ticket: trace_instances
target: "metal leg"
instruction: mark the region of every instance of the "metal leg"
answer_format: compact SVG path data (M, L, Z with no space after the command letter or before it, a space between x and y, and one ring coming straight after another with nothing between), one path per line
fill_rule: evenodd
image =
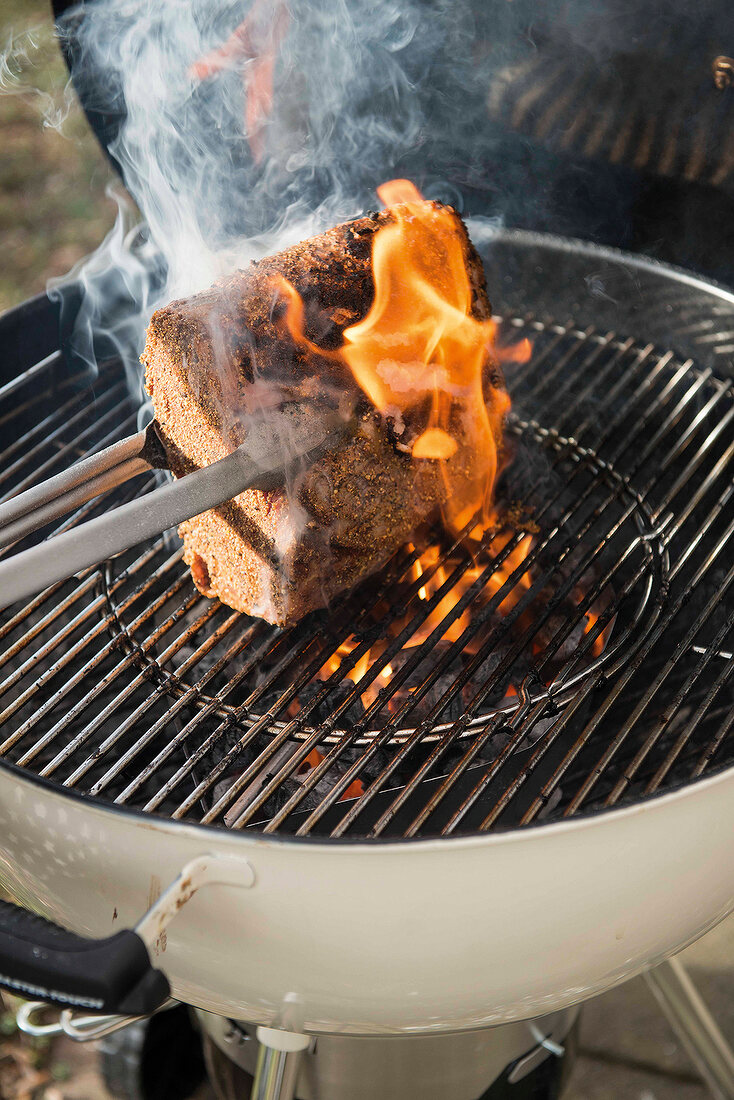
M258 1027L257 1037L260 1044L251 1100L294 1100L301 1053L310 1046L310 1040L307 1036L263 1027Z
M713 1096L718 1100L734 1100L734 1052L717 1025L700 996L679 958L673 958L644 973L646 980L666 1018Z

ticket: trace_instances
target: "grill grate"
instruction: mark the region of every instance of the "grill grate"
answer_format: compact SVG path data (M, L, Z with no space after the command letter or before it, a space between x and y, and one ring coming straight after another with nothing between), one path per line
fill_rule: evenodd
M588 329L509 316L500 323L502 341L529 335L535 348L531 361L512 370L514 460L502 478L513 521L486 534L476 559L431 530L397 554L384 572L325 611L284 632L234 613L196 593L175 542L164 538L55 587L0 619L0 758L93 797L180 819L274 833L362 838L450 834L555 820L671 788L734 762L731 589L733 385L667 351ZM15 406L1 418L8 445L0 461L0 491L9 494L134 428L136 413L116 364L107 364L94 384L94 403L77 379L64 379L53 355L40 371L13 385ZM91 502L65 522L71 525L104 507ZM115 497L147 488L141 479Z

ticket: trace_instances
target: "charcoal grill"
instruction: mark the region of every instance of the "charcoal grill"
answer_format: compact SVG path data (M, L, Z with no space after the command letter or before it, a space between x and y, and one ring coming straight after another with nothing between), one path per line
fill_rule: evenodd
M508 368L514 406L509 426L518 451L500 493L518 503L528 526L491 537L477 561L431 531L396 556L381 575L325 612L283 632L198 596L174 544L163 538L106 563L8 615L3 627L2 758L67 790L179 820L283 834L363 838L456 834L562 819L668 790L732 763L731 618L728 612L733 394L731 381L677 351L608 331L509 312L500 318L500 344L529 336L535 349L528 364ZM128 429L137 412L114 361L104 364L91 395L64 377L58 357L44 359L45 385L38 386L37 369L11 383L25 398L8 415L7 492ZM705 328L692 331L715 358L734 335ZM449 611L423 625L471 569L473 580ZM441 642L447 630L484 597L479 611L454 641ZM529 555L515 565L512 554L530 531L533 538ZM523 596L505 615L496 610L517 587ZM434 552L423 572L412 568L429 543ZM487 587L497 575L506 580L487 601ZM343 798L358 781L364 793ZM517 694L500 692L510 677ZM323 671L339 651L338 668ZM314 749L324 757L309 769Z
M286 631L234 613L197 593L172 535L140 546L4 612L0 629L0 827L3 875L18 899L77 933L101 938L136 925L163 979L139 1011L168 993L201 1009L294 1033L427 1034L525 1020L572 1005L664 960L734 909L733 817L732 502L734 295L683 272L590 245L516 231L495 231L480 240L503 344L528 336L534 347L529 363L508 368L515 459L503 476L503 493L516 519L509 538L488 535L477 560L431 530L395 556L380 576ZM95 379L71 371L59 349L53 307L41 299L2 319L8 349L4 363L2 493L8 496L135 429L138 413L119 362L103 363ZM150 486L143 476L68 517L64 530ZM473 579L456 605L427 636L418 633L427 616L467 573ZM478 610L453 642L440 639L467 606ZM416 577L413 561L433 539L432 565ZM350 674L370 649L369 668L358 684ZM41 997L70 1003L64 994L39 982ZM120 998L104 995L95 1007L120 1012ZM530 553L518 564L512 553L529 533ZM84 985L74 995L87 1007L97 994ZM497 609L515 588L521 598L502 614ZM323 671L341 645L339 666Z

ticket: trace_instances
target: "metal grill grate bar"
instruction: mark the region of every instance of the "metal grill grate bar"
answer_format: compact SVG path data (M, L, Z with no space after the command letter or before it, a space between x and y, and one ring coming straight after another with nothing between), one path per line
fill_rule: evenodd
M60 443L54 454L39 465L33 465L30 472L9 491L0 496L1 503L42 480L57 466L61 468L72 463L83 454L93 453L82 445L88 440L94 441L94 449L101 449L117 438L121 431L135 423L135 413L129 416L120 425L118 404L113 401L111 407L97 417L96 422L79 432L71 442ZM20 458L4 472L4 477L9 477L34 459L47 445L49 441L55 441L89 416L89 410L84 406L73 416L61 423L57 429ZM125 387L122 382L112 390L108 397L121 399L125 394ZM112 425L110 431L101 439L95 439L101 426Z
M577 57L570 61L548 45L534 56L534 64L514 63L497 70L488 93L489 118L549 146L572 154L605 159L612 163L721 186L734 168L734 144L731 140L731 99L716 91L712 80L692 81L684 92L673 76L677 67L668 58L676 55L678 44L670 42L667 49L635 55L634 49L617 56L612 65ZM701 50L693 68L704 62L706 70L717 43L714 35L708 56ZM690 56L685 61L690 71Z
M663 626L659 621L653 633L648 638L647 645L640 650L629 664L615 687L596 713L594 720L581 735L548 784L544 796L538 799L525 816L524 821L529 822L545 803L564 773L601 723L615 701L667 627L673 621L681 606L677 604L669 610L667 618L663 620ZM549 735L547 741L541 744L529 766L529 771L536 765L550 747L551 741L560 734L574 715L575 711L585 701L586 695L598 685L592 682L585 692L580 693L573 708L569 709ZM732 492L732 487L728 486L723 495L702 526L702 538L706 535L721 512ZM693 550L693 545L689 552L685 554L676 567L675 573L684 566ZM703 568L703 572L691 582L691 592L695 588L707 571Z
M36 384L40 376L60 364L62 360L61 352L56 350L0 387L0 400L4 400L25 386L31 384Z
M712 646L701 657L687 677L683 687L676 692L662 713L655 721L645 741L607 799L607 805L613 805L622 797L657 743L661 741L705 674L716 656L715 646L722 645L734 624L733 617L720 629ZM648 786L648 792L655 790L673 765L687 742L704 719L720 690L731 678L734 673L734 661L723 665L698 709L693 720L680 735Z
M183 689L173 706L169 707L103 775L90 789L90 793L96 795L105 790L128 766L165 728L178 714L197 701L197 697L213 678L237 657L247 639L247 633L244 638L238 638L223 652L219 658L200 678L195 688ZM235 613L218 626L193 652L170 678L183 677L214 649L223 642L235 626L240 625L240 616ZM116 728L100 746L101 751L105 753L119 742L124 735L135 727L145 713L170 691L169 678L162 678L162 682L139 705L135 711ZM93 762L93 758L88 758L68 780L70 785L86 773ZM160 657L158 663L161 667L179 647L179 638ZM196 630L207 623L211 614L218 610L214 604L194 624ZM188 630L182 640L186 645L190 635ZM137 679L143 678L146 673L141 673Z
M670 627L680 610L680 605L674 605L660 620L620 677L601 708L596 713L591 723L587 726L543 790L541 797L535 800L523 820L523 824L531 821L542 808L564 773L597 728L606 714L666 629ZM719 540L681 594L681 604L685 605L696 590L724 547L734 528L732 524L723 539ZM602 756L592 774L583 786L584 796L599 776L606 761L612 759L618 746L627 736L631 727L623 727ZM716 592L705 607L708 615L720 601L720 593ZM697 621L696 630L707 620L702 614Z
M138 654L134 649L108 673L100 677L92 691L81 698L79 702L69 709L61 720L38 742L33 751L50 743L62 733L93 704L96 699L104 695L110 685L127 669L135 664ZM107 717L107 708L103 708L96 719L69 741L39 773L44 776L50 776L83 744L87 741ZM147 642L148 648L160 641L181 616L191 610L198 601L197 595L189 595L172 614L151 633ZM181 576L164 595L148 603L133 622L136 629L150 620L169 598L177 595L186 584L186 578ZM99 649L96 655L87 662L80 671L81 681L90 679L90 673L94 672L112 652L117 644L112 640ZM121 702L132 692L133 688L130 684L116 702ZM24 764L29 761L24 757L18 762ZM178 559L177 554L170 563L174 564ZM73 785L67 780L67 785Z
M370 799L366 796L354 805L348 816L339 828L337 835L352 824L358 815L367 804ZM676 406L666 422L668 428L675 423L681 409L692 397L696 389L695 385L688 392L681 402ZM378 793L375 789L380 781L384 784L400 762L399 758L388 774L383 773L370 790ZM359 767L354 767L349 771L340 784L342 788L349 777L350 781L359 775ZM314 824L318 814L317 810L309 819L309 824ZM406 800L407 795L399 795L399 806ZM634 442L635 435L626 440L627 447ZM425 732L425 729L418 729L418 740L421 734ZM305 832L307 828L304 824L298 832ZM461 729L454 727L454 737ZM481 704L482 695L480 694L479 700ZM276 827L272 825L265 828ZM667 391L669 396L671 391Z
M111 613L97 621L95 626L72 645L67 647L66 643L75 630L103 608L105 600L100 594L39 650L39 658L48 657L59 648L64 654L29 685L0 716L0 726L10 718L61 672L73 664L74 660L89 646L96 642L113 620ZM15 686L28 674L33 675L37 662L32 655L0 687L0 696L10 687ZM118 587L122 585L129 575L143 569L154 557L154 550L149 549L141 555L133 567L119 578ZM140 585L134 594L126 603L126 607L145 594L157 576L155 572ZM67 680L50 702L54 704L84 677L80 671L72 681ZM8 751L23 735L17 731L0 746L0 752ZM95 646L93 661L98 664L99 656ZM36 720L40 715L40 709L34 713ZM88 581L84 588L90 586Z
M724 720L714 736L701 754L695 766L691 772L691 779L700 777L712 762L729 735L734 729L734 708L728 707L725 712Z
M16 469L32 460L34 456L40 452L42 446L52 442L60 436L64 428L69 422L71 411L81 405L84 400L82 395L76 394L60 406L56 407L49 415L34 423L28 431L8 445L0 454L0 466L3 480L7 480L15 470L9 465L13 455L21 454ZM9 425L12 421L44 403L43 394L37 394L22 405L15 408L0 418L0 426ZM40 437L43 445L36 445L33 441Z

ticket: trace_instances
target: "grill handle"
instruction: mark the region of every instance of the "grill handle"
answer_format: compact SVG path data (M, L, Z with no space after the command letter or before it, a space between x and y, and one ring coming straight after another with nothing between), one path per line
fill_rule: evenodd
M80 936L12 903L0 901L0 987L13 993L66 1007L81 1008L108 1015L141 1016L152 1014L167 1000L170 994L169 982L164 973L153 966L151 958L159 953L162 935L198 890L211 885L250 889L255 883L254 870L246 860L203 854L191 859L132 929L121 931L107 938L93 939Z
M152 966L144 940L134 930L123 930L107 938L91 939L77 935L12 903L0 901L0 985L10 992L64 1006L85 1008L95 1012L125 1015L148 1015L162 1005L171 993L166 975Z

